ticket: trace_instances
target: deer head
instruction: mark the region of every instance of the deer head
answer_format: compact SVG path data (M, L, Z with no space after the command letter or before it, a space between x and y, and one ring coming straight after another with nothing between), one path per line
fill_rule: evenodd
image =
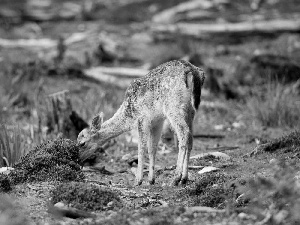
M103 122L103 114L102 112L100 113L92 119L92 121L89 127L81 131L78 136L77 141L81 147L88 148L90 148L92 144L93 145L97 144L98 138L99 140L98 133L98 132L101 128L101 126Z

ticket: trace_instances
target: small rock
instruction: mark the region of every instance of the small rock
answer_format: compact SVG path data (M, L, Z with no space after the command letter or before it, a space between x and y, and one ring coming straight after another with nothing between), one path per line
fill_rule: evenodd
M252 217L247 214L243 212L242 212L238 214L238 217L243 220L249 219Z
M114 204L114 202L112 201L108 203L107 202L107 207L112 207Z
M215 167L209 166L208 167L204 167L203 169L198 172L198 174L203 174L204 173L216 171L221 169Z
M238 122L233 122L232 125L234 128L238 128L245 127L245 124L240 121Z
M225 126L221 124L219 125L215 125L214 128L216 130L224 130L225 128Z
M124 155L123 155L121 159L121 161L126 161L130 159L131 158L131 154L129 153Z
M163 200L159 200L159 204L160 203L162 207L168 207L170 205L165 201Z
M65 204L62 202L56 202L58 203L54 204L55 207L63 209L66 208Z
M279 161L277 159L273 158L269 161L270 164L274 164L273 165L278 163Z
M1 167L0 169L0 173L8 175L13 169L14 171L14 168L10 167Z
M137 171L137 168L136 167L132 167L131 169L130 167L131 172L135 175Z

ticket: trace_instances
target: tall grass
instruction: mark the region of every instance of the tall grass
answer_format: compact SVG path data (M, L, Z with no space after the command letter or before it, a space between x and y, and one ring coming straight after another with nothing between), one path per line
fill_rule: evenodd
M299 127L300 121L300 101L299 97L297 93L293 92L291 87L284 86L278 82L269 82L266 89L262 95L258 95L251 97L247 100L247 106L248 110L254 118L261 122L262 126L273 127L284 127L295 128Z
M2 124L0 124L0 167L7 166L8 166L12 167L25 153L26 152L25 147L22 141L21 132L20 128L19 127L15 127L11 130L8 129L6 125Z

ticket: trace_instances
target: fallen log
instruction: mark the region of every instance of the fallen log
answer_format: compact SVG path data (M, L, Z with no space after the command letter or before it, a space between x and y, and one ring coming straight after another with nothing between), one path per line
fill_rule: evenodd
M137 78L145 76L149 71L144 69L129 68L119 67L93 67L95 68L89 69L90 71L92 70L95 72L108 74L106 75L112 75L117 77L132 78Z
M116 86L123 88L127 88L131 82L133 78L138 78L143 76L147 74L149 70L141 69L130 68L114 67L95 67L88 69L84 70L84 74L87 76L103 82L113 84Z
M85 69L84 73L86 76L97 80L102 82L112 84L116 86L124 89L127 88L131 81L131 79L120 79L114 76L105 74L100 72L96 69L92 69L94 68L86 70Z
M212 34L240 34L257 33L257 34L289 32L300 32L300 19L293 19L295 20L287 19L277 19L275 20L254 21L250 21L235 23L219 23L215 24L201 23L182 23L163 25L165 24L153 24L151 28L154 36L156 35L159 37L165 35L171 34L173 35L182 33L187 36L191 36L197 38L204 38L208 37Z
M208 9L213 7L214 5L215 4L211 1L204 0L198 1L200 0L193 0L195 1L190 1L182 3L171 8L165 10L153 16L152 21L158 23L166 23L175 22L176 18L178 14L197 9Z
M27 48L25 47L32 48L45 48L43 49L51 48L55 48L57 45L58 41L56 40L46 38L36 39L15 39L17 40L6 39L0 38L0 45L1 47L10 48ZM65 39L64 44L68 45L84 40L88 35L89 34L83 33L74 33L69 37Z

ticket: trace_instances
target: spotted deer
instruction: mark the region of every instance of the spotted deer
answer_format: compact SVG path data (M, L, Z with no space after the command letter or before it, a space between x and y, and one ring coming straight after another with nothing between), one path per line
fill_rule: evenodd
M186 184L188 177L188 166L190 154L193 143L193 121L195 113L198 108L200 103L201 91L205 76L203 70L183 60L175 60L163 64L150 71L148 74L141 78L135 79L128 88L123 102L112 118L104 122L102 113L94 117L89 127L81 131L77 140L83 151L87 151L103 144L108 140L132 129L137 128L139 136L138 139L138 163L135 184L139 186L142 182L143 176L144 152L148 149L149 159L149 169L148 180L150 184L155 184L155 178L154 170L155 162L155 157L160 136L164 120L168 120L177 136L179 149L176 169L172 184L177 186L180 180L182 184Z

